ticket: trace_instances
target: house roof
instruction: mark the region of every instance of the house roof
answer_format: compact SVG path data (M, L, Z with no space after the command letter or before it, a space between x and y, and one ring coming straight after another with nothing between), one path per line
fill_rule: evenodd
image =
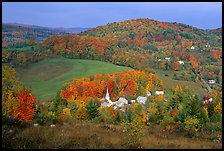
M147 99L147 97L138 96L137 99L137 101L146 101Z
M125 98L121 97L117 100L119 101L116 101L116 104L120 103L127 102L127 100Z
M105 102L100 105L102 106L106 106L110 103Z

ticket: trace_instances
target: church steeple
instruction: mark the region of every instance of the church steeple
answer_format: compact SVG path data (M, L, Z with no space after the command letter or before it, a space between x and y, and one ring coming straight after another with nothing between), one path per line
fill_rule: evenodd
M108 100L109 102L110 98L108 90L108 87L107 89L106 98L105 96L106 100Z

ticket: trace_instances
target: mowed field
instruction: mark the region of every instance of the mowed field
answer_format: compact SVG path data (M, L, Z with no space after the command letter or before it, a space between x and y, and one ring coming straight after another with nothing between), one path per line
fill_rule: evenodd
M181 71L166 71L158 69L153 69L160 79L162 79L164 83L166 86L166 91L172 92L171 91L171 89L177 85L181 86L183 88L186 86L195 93L200 96L203 96L207 94L208 92L206 88L202 88L202 86L200 82L199 81L197 82L190 81L176 80L172 79L174 73L178 73L178 72L180 73ZM164 75L167 74L168 76L168 77Z
M36 95L38 100L41 101L50 100L48 99L54 98L58 90L60 90L65 82L68 82L75 78L79 78L88 76L93 75L99 73L109 73L123 71L128 70L132 70L132 68L120 66L112 65L114 64L99 61L87 60L74 59L60 58L49 58L39 62L28 65L26 68L17 68L17 71L21 80L25 85L26 87L31 88L32 92Z

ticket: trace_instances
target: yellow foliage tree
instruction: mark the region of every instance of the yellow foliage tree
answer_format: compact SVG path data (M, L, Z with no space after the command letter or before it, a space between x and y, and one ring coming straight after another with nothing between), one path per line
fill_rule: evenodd
M151 91L152 89L152 85L153 87L152 81L149 81L146 86L146 91Z
M163 94L159 94L157 97L158 101L163 101L164 99L164 95Z
M88 119L89 117L88 113L86 112L86 108L84 107L80 107L77 112L77 119L84 120Z

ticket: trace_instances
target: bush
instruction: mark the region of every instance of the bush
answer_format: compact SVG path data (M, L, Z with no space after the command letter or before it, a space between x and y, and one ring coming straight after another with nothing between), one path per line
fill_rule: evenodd
M58 122L68 123L71 122L72 118L71 113L69 108L64 108L62 113L59 114L57 118Z
M189 134L193 134L198 131L201 127L200 126L200 121L194 116L187 116L187 117L184 122L184 130L186 130Z
M131 148L141 148L141 141L144 135L142 129L143 131L144 125L144 124L140 119L136 119L131 122L132 123L126 122L122 123L123 126L124 138L125 136L124 140L123 145L126 145Z

